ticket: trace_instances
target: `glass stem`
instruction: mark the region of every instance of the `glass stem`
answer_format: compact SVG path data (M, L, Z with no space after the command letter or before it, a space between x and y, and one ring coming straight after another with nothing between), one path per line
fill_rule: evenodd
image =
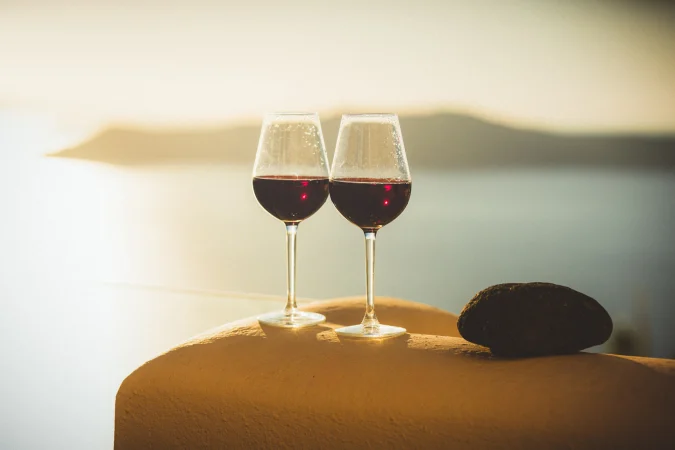
M296 223L286 223L287 262L287 302L284 311L285 315L288 316L292 315L296 312L297 308L295 289L296 273L296 239L298 224Z
M367 330L371 330L379 328L379 322L375 314L374 297L374 280L375 258L375 247L376 231L373 230L369 231L364 231L366 250L366 312L362 322L363 327Z

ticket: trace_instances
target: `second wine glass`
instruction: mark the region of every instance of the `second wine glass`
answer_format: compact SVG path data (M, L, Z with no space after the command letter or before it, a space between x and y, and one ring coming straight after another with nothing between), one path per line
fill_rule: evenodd
M287 256L287 302L284 311L260 316L259 321L266 325L287 328L299 328L318 324L325 321L325 317L317 313L300 311L297 307L295 290L296 248L296 236L299 223L313 214L325 203L328 195L328 167L326 153L318 115L314 113L272 113L265 116L262 127L253 173L253 189L258 202L269 213L284 223L286 228Z
M342 215L364 231L366 250L366 312L361 324L336 329L336 334L348 337L378 339L399 336L407 332L404 328L380 324L375 314L374 295L375 241L377 231L398 217L407 206L411 192L411 178L398 119L395 114L356 114L342 116L336 149L333 162L329 187L331 200Z

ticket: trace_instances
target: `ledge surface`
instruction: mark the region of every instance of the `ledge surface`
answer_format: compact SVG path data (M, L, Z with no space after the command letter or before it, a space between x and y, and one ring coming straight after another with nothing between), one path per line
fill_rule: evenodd
M333 330L336 326L358 323L363 315L363 299L353 298L310 304L302 309L325 313L329 322L321 326L295 331L262 327L253 319L240 321L200 335L143 365L127 378L118 391L116 406L115 449L156 448L389 448L394 449L425 448L519 449L672 448L675 438L675 360L627 357L589 353L524 359L500 359L458 337L455 315L428 306L396 299L377 298L377 309L381 322L408 327L409 335L387 341L367 342L339 339Z

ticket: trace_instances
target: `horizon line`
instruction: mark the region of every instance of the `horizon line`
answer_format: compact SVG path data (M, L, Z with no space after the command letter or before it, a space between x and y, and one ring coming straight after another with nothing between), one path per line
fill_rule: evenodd
M675 129L665 129L615 128L576 128L555 126L532 120L509 119L498 114L491 114L468 108L446 107L415 107L406 109L399 113L394 113L401 117L426 117L446 115L462 116L492 125L499 126L516 130L566 136L595 136L669 138L675 138ZM176 132L201 131L217 129L221 130L249 126L260 126L266 111L256 116L252 114L244 114L233 116L225 116L221 119L206 119L173 121L119 120L112 120L99 127L97 131L90 135L89 139L107 131L118 130L145 132ZM332 108L330 109L311 111L317 113L322 120L340 120L343 115L371 113L374 109L360 108Z

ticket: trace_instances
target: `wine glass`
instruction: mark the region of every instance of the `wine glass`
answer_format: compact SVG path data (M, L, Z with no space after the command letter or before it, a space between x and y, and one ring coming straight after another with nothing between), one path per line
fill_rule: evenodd
M297 307L295 290L296 248L296 236L299 223L319 210L328 197L329 172L325 148L318 113L271 113L264 116L253 172L253 189L259 204L270 214L283 222L286 228L287 256L287 302L284 311L267 314L259 317L259 322L271 326L287 328L298 328L319 324L326 320L322 314L300 311Z
M407 205L411 194L411 179L398 118L396 114L349 114L342 117L332 168L329 188L331 200L342 215L351 222L363 230L366 244L366 312L361 324L340 328L335 330L338 335L357 338L374 338L378 339L398 336L407 333L404 328L380 324L375 314L374 303L374 282L375 240L378 230L392 221L401 214Z

